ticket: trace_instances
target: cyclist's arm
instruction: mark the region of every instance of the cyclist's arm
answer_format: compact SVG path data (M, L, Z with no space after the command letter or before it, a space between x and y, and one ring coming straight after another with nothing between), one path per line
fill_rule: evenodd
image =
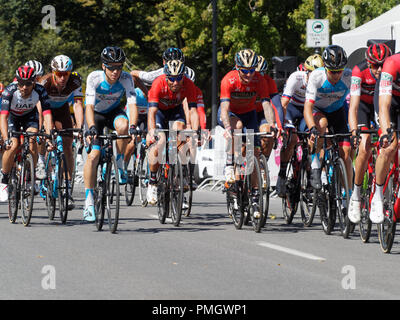
M158 107L149 107L148 112L148 127L149 133L152 129L153 131L156 127L156 114L158 110Z
M40 101L39 101L36 106L36 107L38 111L39 117L39 129L41 129L43 125L43 116L42 109Z
M306 100L304 106L304 118L306 122L308 128L310 129L316 125L313 114L313 110L314 104L312 101Z
M355 130L357 130L358 124L358 116L357 118L360 100L360 96L354 95L352 95L350 99L350 104L349 108L348 121L349 121L350 131L352 132Z
M85 117L88 129L95 125L94 116L94 105L92 104L87 104L85 108Z
M138 109L136 103L131 103L129 105L128 103L129 113L130 124L128 125L135 125L136 127L138 120Z
M192 128L191 117L191 112L190 114L188 105L187 101L187 98L185 98L182 103L183 108L186 120L186 127L189 128L189 127Z
M54 128L54 125L52 115L50 110L48 110L43 112L43 117L44 127L47 134L50 134L52 129Z
M275 124L275 114L270 102L271 101L265 100L262 101L262 106L264 111L265 119L267 120L268 124L272 126L273 125Z
M385 70L382 70L379 86L379 125L382 130L382 134L387 134L387 130L390 126L390 111L392 96L393 76L390 72L385 72ZM384 68L388 66L385 63Z
M1 112L0 117L1 134L3 141L6 141L8 138L8 116L9 114L5 112Z
M148 89L141 79L137 76L133 76L133 72L135 71L132 71L131 74L134 79L134 82L136 86L140 88L144 95L147 100L148 97Z
M199 117L197 112L197 108L195 107L191 107L189 111L190 111L190 117L192 121L191 126L193 130L198 130L199 128Z
M83 100L81 99L75 99L73 107L74 111L75 118L76 122L76 127L80 129L83 127L84 115L83 104Z
M221 120L226 130L229 126L230 128L230 122L229 113L230 105L230 101L222 101L221 104L220 109L221 107L221 112L220 114Z

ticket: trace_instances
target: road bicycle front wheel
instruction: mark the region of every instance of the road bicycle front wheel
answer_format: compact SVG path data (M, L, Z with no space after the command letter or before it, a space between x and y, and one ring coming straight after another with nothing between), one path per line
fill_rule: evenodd
M56 199L54 196L54 186L56 182L52 178L56 176L55 171L56 169L53 163L54 158L52 154L53 153L49 153L46 163L46 179L41 182L45 185L44 186L46 191L45 195L46 199L46 204L49 220L53 220L55 215L56 207Z
M341 233L344 238L348 238L351 230L351 223L348 217L347 213L347 209L350 201L348 184L346 168L342 159L339 159L334 168L333 176L334 180L333 182L335 193L336 206L336 210L339 222Z
M285 220L287 224L291 224L293 220L294 216L297 211L299 201L300 185L300 172L296 171L298 166L293 166L293 163L297 160L295 155L288 164L286 174L286 193L284 198L282 198L282 203L283 215Z
M128 177L127 182L124 187L124 193L126 204L127 206L131 206L134 200L136 188L135 180L136 166L136 152L134 152L127 166ZM129 169L129 164L131 161L132 165L131 169Z
M138 165L137 170L137 175L139 191L139 196L140 202L143 207L147 207L147 200L146 193L149 182L150 175L149 170L147 153L144 152L146 151L142 151L141 154Z
M32 215L34 195L35 183L35 170L32 156L29 152L23 162L21 170L22 170L21 179L21 216L22 222L24 226L28 226L30 222Z
M261 155L260 156L260 162L259 160L260 171L262 179L262 192L261 196L263 197L263 212L261 224L262 229L266 224L269 211L269 207L270 185L270 181L269 176L268 163L266 158L263 154Z
M188 190L189 191L185 192L186 202L187 207L184 210L184 214L187 218L191 213L193 198L193 166L189 163L185 166L187 167L184 171L187 179L186 180L188 184Z
M9 198L8 202L9 204L9 220L11 223L15 223L17 217L19 201L19 189L20 187L18 181L18 176L20 175L20 171L19 173L14 165L10 174L9 182L8 186L9 194ZM18 167L19 165L17 162L16 166Z
M107 213L106 218L107 216L109 228L111 233L116 233L119 219L120 192L120 188L118 170L117 164L114 156L112 156L110 161L107 163L105 180L106 190L105 189L106 195L105 212Z
M62 153L58 160L58 197L59 213L62 224L66 224L68 214L68 210L69 192L70 192L68 182L67 184L68 170L65 155Z
M361 240L366 244L369 240L370 236L372 227L372 223L369 217L369 203L371 191L373 180L373 174L366 171L364 179L368 179L366 184L362 186L361 193L361 217L359 225L359 231Z
M396 223L394 215L394 206L395 200L393 194L393 177L390 177L386 190L384 197L384 219L383 223L377 225L378 231L378 237L380 244L381 250L385 253L390 253L394 240L396 228Z
M106 200L106 189L103 174L103 163L99 162L97 166L96 173L97 180L94 192L95 213L96 217L96 227L98 231L101 231L104 223L105 206Z
M315 215L317 207L318 197L318 192L314 189L312 187L310 183L310 173L309 169L308 164L302 164L300 171L300 203L301 215L303 223L305 227L309 227L312 225ZM326 207L320 207L319 209L321 217L325 217L326 215L325 210L326 212Z
M176 164L171 165L171 175L169 176L170 180L171 191L170 195L171 199L171 216L174 226L179 226L181 219L182 214L183 196L184 192L183 179L183 170L181 161L179 155L178 155L177 159Z
M166 218L168 217L170 209L170 199L169 194L170 190L169 182L168 178L170 174L170 170L168 164L163 164L165 165L161 165L157 173L157 179L158 183L157 190L157 208L159 220L161 224L165 224Z
M247 185L249 204L249 213L253 227L254 231L258 234L260 232L264 221L263 214L264 214L263 205L262 187L263 183L259 162L255 157L253 162L254 168L254 174L248 173L246 181L247 181ZM254 199L254 194L252 193L258 191L258 198ZM257 217L255 214L258 212ZM254 191L254 188L258 190Z

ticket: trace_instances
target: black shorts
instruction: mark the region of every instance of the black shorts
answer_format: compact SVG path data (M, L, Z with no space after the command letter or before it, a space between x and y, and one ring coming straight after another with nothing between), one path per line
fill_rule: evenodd
M335 134L349 133L348 122L347 123L348 115L347 117L348 109L347 111L345 107L343 107L338 110L330 113L328 113L324 112L316 108L314 110L314 115L317 113L321 113L327 119L328 123L328 128L329 128L334 131L332 132ZM339 137L337 140L340 146L341 145L350 146L350 138L351 137L348 136L344 137Z
M39 129L39 115L37 110L35 110L23 116L15 116L14 114L10 113L9 112L8 123L8 131L11 132L12 137L14 137L18 138L20 136L16 134L12 134L14 133L12 132L25 131L29 128L34 128Z
M360 101L357 116L358 121L358 125L366 128L370 128L371 126L371 122L375 123L375 118L374 105L372 104L368 104L360 99Z
M64 104L62 107L58 108L52 108L51 111L53 119L56 129L60 130L61 129L69 129L73 128L73 124L71 116L70 109L68 104ZM73 133L71 132L65 135L72 137Z
M128 121L129 121L127 116L123 109L122 109L118 107L108 113L103 114L103 113L94 112L94 120L96 129L99 135L102 135L104 131L105 126L106 127L112 130L115 130L115 121L120 118L124 118ZM97 138L93 143L93 145L101 146L101 141Z

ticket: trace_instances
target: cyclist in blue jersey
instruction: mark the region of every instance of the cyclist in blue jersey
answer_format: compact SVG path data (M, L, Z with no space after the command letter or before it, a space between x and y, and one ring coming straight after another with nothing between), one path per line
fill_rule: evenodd
M136 96L133 79L129 73L122 71L126 56L122 49L116 46L112 46L104 48L101 54L102 70L91 72L87 78L86 91L86 106L85 113L87 130L85 134L89 143L92 143L92 149L88 156L84 166L84 181L86 198L84 212L84 220L91 222L95 222L94 197L94 188L96 180L96 168L100 155L101 143L96 136L102 134L105 127L109 128L116 131L118 135L129 135L136 136L137 132L136 127L138 119L138 112L136 104ZM117 156L116 158L120 183L123 184L127 182L127 173L124 167L124 158L127 142L121 139L116 141ZM125 94L129 108L130 116L129 120L121 105L121 99Z
M349 93L352 71L345 68L347 61L347 55L342 47L335 45L330 45L324 51L322 56L325 67L314 70L311 74L307 85L304 108L304 117L311 134L311 142L313 143L318 133L322 134L325 133L328 126L332 126L335 133L348 133L346 97ZM319 154L322 147L323 140L319 138L315 153L311 155L312 160L311 167L311 185L316 189L322 188L321 175L321 168ZM347 137L338 138L340 155L345 164L348 177L349 185L352 185L352 168L350 138Z

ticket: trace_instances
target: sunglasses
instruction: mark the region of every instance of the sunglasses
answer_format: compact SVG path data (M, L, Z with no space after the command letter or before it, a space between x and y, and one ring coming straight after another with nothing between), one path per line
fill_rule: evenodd
M255 72L255 68L251 68L253 69L239 69L243 74L248 75L246 74L251 74Z
M65 72L59 71L55 71L54 74L58 77L66 77L70 75L72 73L69 71L63 71Z
M378 68L383 67L383 63L381 64L371 64L373 63L370 64L372 68L376 69L380 69Z
M106 68L110 70L111 71L118 70L122 70L123 68L123 64L119 65L110 65L104 64Z
M344 70L345 69L341 69L333 70L327 69L328 72L332 74L339 74L343 72Z
M34 82L30 80L26 81L18 81L18 86L21 87L25 86L29 87L33 85Z
M174 82L176 81L178 82L182 80L183 79L183 75L178 75L180 76L172 77L167 77L167 78L170 82Z

